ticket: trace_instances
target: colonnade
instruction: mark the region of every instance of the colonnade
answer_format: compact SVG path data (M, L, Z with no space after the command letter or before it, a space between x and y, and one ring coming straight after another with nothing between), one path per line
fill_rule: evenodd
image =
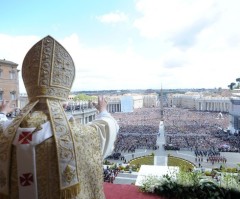
M224 102L214 101L207 101L209 102L203 101L205 102L198 102L197 110L202 111L212 111L225 112L229 112L230 104L230 100L229 102L223 101Z
M120 112L121 112L121 102L116 103L112 103L110 102L107 106L107 110L109 113Z

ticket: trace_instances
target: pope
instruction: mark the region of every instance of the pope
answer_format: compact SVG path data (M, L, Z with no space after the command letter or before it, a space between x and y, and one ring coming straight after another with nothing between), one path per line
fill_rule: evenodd
M6 115L11 109L10 103L3 102L1 107L0 122L0 199L7 199L104 199L103 184L103 173L102 162L104 157L111 153L113 146L119 127L116 121L106 110L107 103L103 96L99 96L98 103L94 104L99 113L95 120L85 125L76 122L72 116L69 121L62 106L63 102L67 100L75 75L75 68L73 60L63 46L49 35L38 42L29 50L24 59L22 69L22 75L28 96L29 102L13 120L7 120Z

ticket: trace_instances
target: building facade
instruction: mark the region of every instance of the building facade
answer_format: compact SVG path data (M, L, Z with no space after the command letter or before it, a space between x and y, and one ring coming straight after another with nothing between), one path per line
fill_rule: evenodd
M231 133L240 133L240 96L234 96L230 98L230 109L229 113L230 117L230 122L229 129Z
M184 94L170 94L167 96L168 106L171 107L177 107L191 109L195 109L196 107L196 99L200 98L200 97L199 93L196 93L188 92Z
M154 93L153 94L145 95L143 97L143 107L149 108L152 107L157 107L158 105L158 100L159 102L158 95L159 94Z
M125 95L121 95L111 96L107 96L108 102L107 108L108 112L112 113L117 112L132 112L135 110L133 109L144 108L142 107L146 108L155 107L159 106L159 102L158 95L156 94L129 94Z
M229 112L230 105L230 101L229 97L202 97L195 100L195 104L196 110L201 111L208 111L225 112Z
M190 109L200 111L220 112L223 112L228 113L230 108L230 98L228 97L214 96L204 96L200 93L187 93L185 94L172 94L168 95L168 106L171 107L177 107Z
M12 106L15 107L19 107L19 71L17 68L18 64L14 63L15 62L8 61L4 59L2 61L0 58L0 100L12 101Z
M88 108L86 109L81 110L72 112L66 112L66 114L70 116L71 114L74 117L75 121L80 123L83 124L87 124L87 123L92 121L95 120L97 114L97 110L94 108Z

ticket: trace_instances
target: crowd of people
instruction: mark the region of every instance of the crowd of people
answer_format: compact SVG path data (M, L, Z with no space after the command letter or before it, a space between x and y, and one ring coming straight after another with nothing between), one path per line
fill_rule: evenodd
M154 150L158 148L157 141L157 136L159 132L160 112L159 108L143 108L139 109L135 109L134 112L128 113L114 113L113 116L117 120L120 127L119 132L116 139L114 148L115 152L134 153L136 149L150 149Z
M221 113L221 117L219 117L219 113L213 112L202 112L179 108L173 107L175 108L164 108L164 123L166 144L165 147L166 150L179 150L183 149L194 150L207 150L212 149L221 151L238 152L240 148L240 134L231 134L226 130L229 125L229 118L227 113ZM158 149L159 147L156 142L159 131L159 123L161 119L160 111L160 107L155 107L151 108L145 108L135 109L134 112L128 113L112 113L113 117L118 121L120 128L115 144L114 150L115 152L134 153L136 149Z
M113 180L114 182L116 176L117 176L119 172L119 168L118 167L114 168L110 168L108 165L104 170L103 168L103 181L106 182L113 183Z
M227 162L227 158L225 156L221 155L222 154L218 151L211 149L207 150L196 150L194 151L195 155L195 163L198 163L198 166L201 167L203 161L207 161L205 162L210 163L213 165L216 163L225 163Z
M237 135L230 135L226 130L229 125L229 118L227 114L222 113L223 117L219 118L218 113L214 112L205 112L193 111L185 109L177 108L169 108L165 110L164 121L166 144L172 146L176 147L180 149L190 149L208 150L212 148L215 150L236 151L240 147L239 143L240 139Z
M192 150L208 150L212 149L218 151L239 151L240 147L240 135L232 135L226 130L229 125L229 118L227 113L221 113L221 117L219 117L219 113L215 112L202 112L179 108L173 107L175 108L164 108L164 122L166 145L165 144L166 149L170 149L179 150L183 149ZM134 112L128 113L114 113L113 117L118 121L120 128L115 144L115 152L125 152L134 153L136 149L156 149L160 147L156 143L159 132L159 123L161 119L160 111L160 107L155 107L151 108L147 108L135 109Z

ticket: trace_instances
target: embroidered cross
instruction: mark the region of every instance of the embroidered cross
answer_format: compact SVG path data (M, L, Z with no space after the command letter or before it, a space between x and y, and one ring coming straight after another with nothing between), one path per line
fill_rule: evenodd
M32 133L30 132L22 132L19 136L18 141L19 143L24 144L29 144L32 140Z
M20 179L20 184L23 186L31 186L29 185L33 184L33 174L31 173L24 173L26 174L21 174L23 175L19 177Z

